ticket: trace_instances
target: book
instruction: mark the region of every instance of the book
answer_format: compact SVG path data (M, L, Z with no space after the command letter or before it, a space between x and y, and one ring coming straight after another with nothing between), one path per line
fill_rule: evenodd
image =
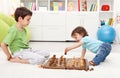
M90 9L90 11L93 11L93 8L94 4L91 4Z
M80 11L80 0L78 0L78 11Z
M74 2L68 2L67 10L70 11L74 11Z
M98 5L96 2L94 9L94 11L97 11Z
M64 10L63 3L64 2L58 2L58 10L60 11Z
M35 12L36 8L36 3L34 2L30 2L27 4L27 8L30 10L34 10Z
M58 11L58 2L53 2L53 11Z
M34 10L35 12L36 8L36 3L34 1L32 4L32 10Z
M63 11L64 9L63 2L59 1L60 2L53 2L53 11Z
M114 19L113 18L109 18L108 25L112 26L113 25Z
M90 11L97 11L97 4L96 3L92 3L90 7Z
M81 5L82 3L82 8L81 6L82 10L83 11L87 11L87 0L82 0Z

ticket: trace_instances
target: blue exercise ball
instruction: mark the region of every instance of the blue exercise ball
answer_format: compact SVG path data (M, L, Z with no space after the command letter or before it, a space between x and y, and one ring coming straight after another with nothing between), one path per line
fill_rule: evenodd
M108 25L104 25L98 29L97 34L98 40L102 40L101 41L110 43L114 41L116 34L116 33L113 27Z

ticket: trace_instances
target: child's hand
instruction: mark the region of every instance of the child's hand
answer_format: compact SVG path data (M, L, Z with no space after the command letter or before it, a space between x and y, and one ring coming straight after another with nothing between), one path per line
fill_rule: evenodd
M11 58L12 60L12 56L10 55L11 56L7 57L8 62Z
M66 50L64 54L67 55L67 54Z
M80 59L84 59L85 58L81 56Z
M63 54L67 55L67 52L71 49L67 48L65 49L65 53Z

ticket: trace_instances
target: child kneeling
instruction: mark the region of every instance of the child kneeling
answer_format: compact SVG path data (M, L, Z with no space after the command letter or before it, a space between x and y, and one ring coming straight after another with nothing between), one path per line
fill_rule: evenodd
M109 54L111 50L111 45L108 43L106 43L96 39L94 39L88 36L87 32L84 27L78 26L80 27L75 28L72 33L71 35L77 42L75 45L68 47L65 49L65 54L67 54L67 52L71 50L79 47L82 46L83 49L82 50L81 57L79 58L83 59L85 55L86 51L86 49L87 49L96 54L96 56L92 59L93 60L89 62L91 65L96 66L94 65L99 65L100 63L104 61Z

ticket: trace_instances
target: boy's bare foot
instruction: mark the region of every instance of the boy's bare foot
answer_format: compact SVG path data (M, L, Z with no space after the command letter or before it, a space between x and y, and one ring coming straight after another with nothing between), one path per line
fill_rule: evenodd
M93 66L95 66L97 65L93 62L95 61L90 61L89 64Z
M37 67L42 68L43 68L43 65L40 65Z
M11 62L15 62L20 63L20 59L21 60L19 57L15 57L10 59Z

